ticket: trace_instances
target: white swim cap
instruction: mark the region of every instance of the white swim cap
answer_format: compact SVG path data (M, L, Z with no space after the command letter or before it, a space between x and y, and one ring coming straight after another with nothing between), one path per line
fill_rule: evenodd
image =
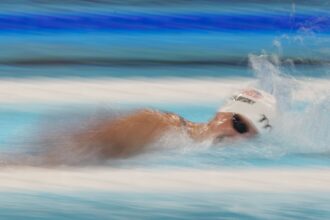
M252 88L247 88L232 96L232 97L223 107L219 109L219 112L231 112L243 115L245 117L253 124L259 133L263 133L263 132L271 130L273 125L273 122L277 112L276 104L276 100L274 96L270 94L263 91Z

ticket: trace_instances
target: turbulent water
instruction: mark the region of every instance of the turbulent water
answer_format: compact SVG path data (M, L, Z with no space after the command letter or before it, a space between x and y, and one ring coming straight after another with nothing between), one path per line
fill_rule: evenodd
M42 2L4 1L0 2L0 118L1 124L0 219L276 219L327 219L330 215L330 116L330 49L329 44L330 18L328 1L270 1L266 4L261 1L152 1L73 1ZM152 108L176 113L194 122L209 121L217 110L231 93L248 86L253 86L275 94L281 111L272 132L254 139L223 143L216 145L207 142L195 143L183 134L169 133L153 144L150 151L132 158L98 161L93 155L68 151L66 136L73 130L85 128L91 122L121 115L138 108ZM42 153L46 149L55 149L61 162L52 167L46 163Z

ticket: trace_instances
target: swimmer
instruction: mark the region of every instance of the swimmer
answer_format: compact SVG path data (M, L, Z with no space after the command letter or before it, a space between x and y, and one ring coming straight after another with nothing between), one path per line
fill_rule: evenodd
M209 122L205 123L195 123L187 120L176 114L147 109L137 111L120 118L99 122L88 128L88 130L78 132L72 135L72 140L77 148L81 150L93 150L97 152L99 156L105 159L112 158L124 158L139 154L147 150L147 146L157 140L168 131L180 132L184 132L196 142L201 142L206 140L210 140L214 143L218 143L226 139L249 138L271 130L273 125L273 120L276 114L276 102L273 96L263 91L252 88L248 88L241 91L231 97Z

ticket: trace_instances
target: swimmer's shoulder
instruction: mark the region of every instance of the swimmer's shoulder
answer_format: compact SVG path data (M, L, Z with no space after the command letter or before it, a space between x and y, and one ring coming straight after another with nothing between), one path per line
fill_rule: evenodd
M157 119L167 123L168 124L170 124L178 126L185 126L188 122L188 121L179 115L175 113L167 111L163 111L152 109L146 108L148 109L141 109L136 111L135 114L146 118L152 119L152 118L156 120Z
M177 114L171 112L165 111L163 113L168 119L169 120L173 122L179 124L177 125L183 126L187 125L187 120L185 119L181 116Z

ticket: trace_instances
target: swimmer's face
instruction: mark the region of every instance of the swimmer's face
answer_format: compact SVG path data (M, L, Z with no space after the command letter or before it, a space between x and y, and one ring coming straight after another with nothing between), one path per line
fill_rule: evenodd
M213 139L215 143L217 143L221 141L225 138L247 138L255 136L257 132L256 128L250 123L250 121L243 116L239 114L228 112L219 112L215 117L213 120L208 123L209 132L211 132L209 134Z

